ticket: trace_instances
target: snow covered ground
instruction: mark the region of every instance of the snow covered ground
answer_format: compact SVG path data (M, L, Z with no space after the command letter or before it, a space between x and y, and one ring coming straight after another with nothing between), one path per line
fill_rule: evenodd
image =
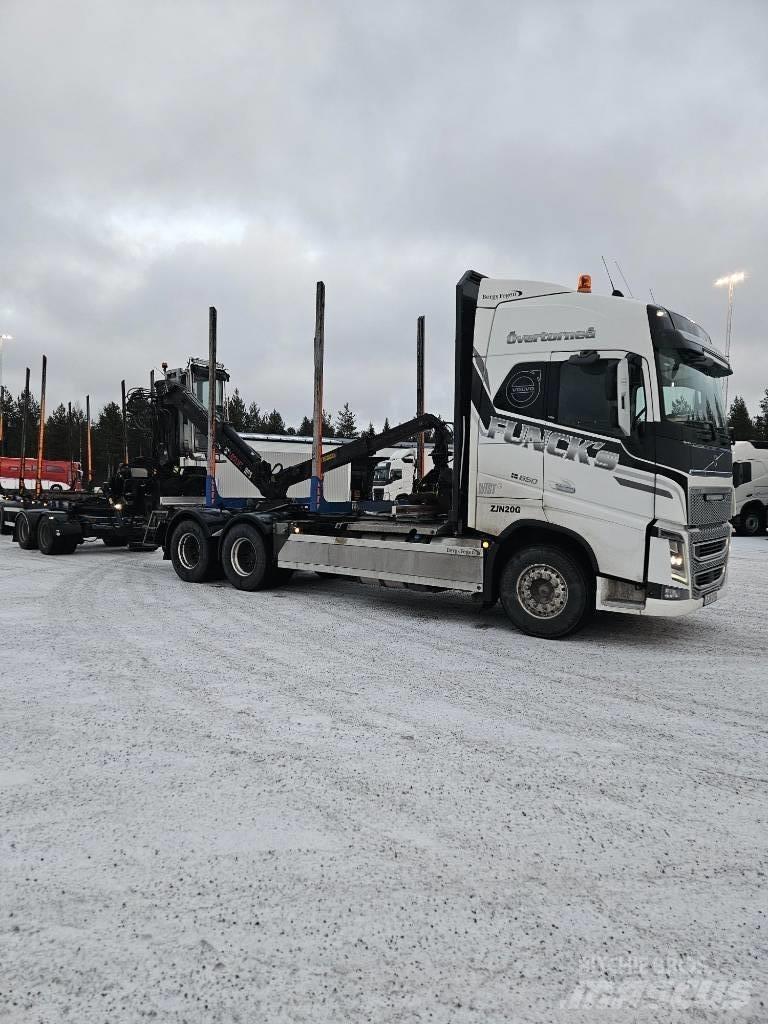
M158 554L132 554L91 543L71 557L47 558L0 539L2 682L0 765L0 1018L23 1022L391 1022L766 1021L767 676L766 621L768 538L735 540L727 593L714 606L682 621L602 616L574 640L551 643L526 638L508 627L500 611L481 614L467 597L412 594L302 576L280 591L248 596L221 585L184 586Z

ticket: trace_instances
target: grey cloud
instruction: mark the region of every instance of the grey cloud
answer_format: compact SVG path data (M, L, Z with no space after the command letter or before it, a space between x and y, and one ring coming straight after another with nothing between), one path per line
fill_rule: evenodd
M768 150L765 43L768 9L761 3L683 3L301 3L51 4L10 0L0 10L0 62L5 98L0 114L2 206L0 212L0 325L18 338L6 353L6 384L18 391L25 364L48 352L52 401L92 394L98 403L116 396L121 377L143 384L151 367L205 351L207 305L219 307L221 352L243 393L297 421L310 408L314 281L328 284L327 404L334 409L348 399L363 419L403 418L412 412L415 318L424 312L428 325L428 399L441 413L450 414L453 284L468 265L491 274L572 282L585 270L607 291L599 256L618 257L638 297L649 293L694 317L720 340L725 322L725 295L711 284L722 272L745 268L751 275L736 295L731 393L743 392L753 412L768 379L759 293L768 270L765 249Z

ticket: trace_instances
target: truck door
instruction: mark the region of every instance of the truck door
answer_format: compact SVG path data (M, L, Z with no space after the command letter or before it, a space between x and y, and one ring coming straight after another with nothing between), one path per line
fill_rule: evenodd
M527 443L527 428L539 420L539 430L544 429L545 389L547 366L546 356L527 354L518 361L511 362L508 356L489 356L485 365L477 365L473 398L478 418L476 528L497 536L513 522L521 519L542 518L543 449Z
M552 429L544 444L544 511L547 519L583 537L599 554L600 572L641 582L644 575L646 525L654 518L656 482L652 460L644 469L642 461L633 457L633 431L652 414L646 404L651 395L649 370L645 361L622 350L594 352L552 352L550 359L546 414ZM628 408L620 410L617 386L621 374L630 379Z

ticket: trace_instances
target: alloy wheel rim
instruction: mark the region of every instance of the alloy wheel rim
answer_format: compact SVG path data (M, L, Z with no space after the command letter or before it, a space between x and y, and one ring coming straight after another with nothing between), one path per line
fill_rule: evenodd
M251 575L256 567L256 551L255 546L249 538L245 537L239 537L233 543L230 556L232 566L235 571L240 577L245 578Z
M177 549L179 560L182 565L186 570L190 571L196 568L200 560L200 546L199 541L195 534L190 532L185 534L180 538Z
M540 619L553 619L562 613L568 603L568 585L562 574L552 566L539 563L527 567L520 575L517 582L516 591L519 603L528 614Z

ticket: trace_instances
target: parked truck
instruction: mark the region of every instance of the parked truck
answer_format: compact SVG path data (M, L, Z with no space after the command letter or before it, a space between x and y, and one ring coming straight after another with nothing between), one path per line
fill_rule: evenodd
M737 441L733 447L733 480L735 493L733 522L737 533L748 536L765 534L768 515L768 441Z
M715 601L726 579L733 498L731 450L720 398L721 379L732 371L705 331L688 318L659 305L593 294L586 274L576 290L545 282L493 279L469 270L457 285L454 373L453 468L448 467L448 436L434 416L407 423L408 434L368 439L368 455L424 429L436 429L435 464L412 496L384 514L352 504L312 512L285 499L285 486L311 474L311 462L276 473L271 487L268 465L255 466L264 500L248 510L214 507L169 509L156 534L180 579L198 583L221 570L237 589L251 591L275 585L298 569L416 588L465 592L490 605L498 599L515 626L537 637L564 637L581 626L593 610L677 617ZM355 454L356 442L322 457L326 469Z

